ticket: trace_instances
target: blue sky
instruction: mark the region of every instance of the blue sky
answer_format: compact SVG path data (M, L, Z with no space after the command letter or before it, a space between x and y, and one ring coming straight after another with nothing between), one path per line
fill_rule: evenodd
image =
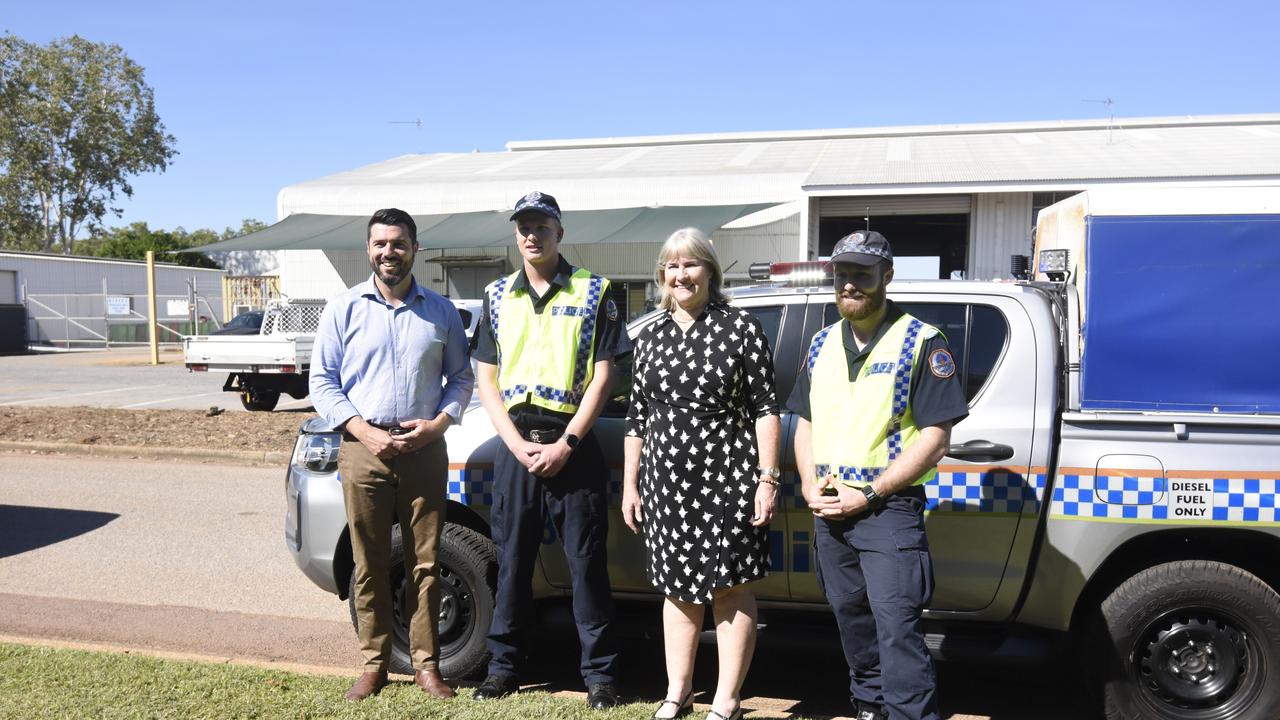
M119 45L145 69L164 122L180 153L165 173L139 176L122 218L107 218L108 226L146 220L153 228L238 227L243 217L275 222L275 198L281 187L412 152L499 151L511 140L951 123L1106 118L1107 108L1085 100L1113 98L1117 117L1280 112L1280 57L1274 47L1280 4L1272 2L933 2L652 0L646 3L582 2L271 2L161 2L50 1L9 3L0 19L0 28L37 43L72 34ZM420 119L422 127L389 122Z

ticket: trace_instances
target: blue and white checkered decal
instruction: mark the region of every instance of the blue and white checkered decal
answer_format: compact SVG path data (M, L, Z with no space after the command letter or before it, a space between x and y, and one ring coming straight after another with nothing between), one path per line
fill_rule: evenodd
M1080 472L1060 473L1052 498L1051 514L1056 517L1089 520L1149 520L1183 522L1253 522L1275 524L1280 523L1277 478L1215 478L1210 471L1200 478L1168 477L1139 477L1131 475L1099 475Z
M578 349L575 362L572 393L580 396L584 391L585 379L589 363L588 361L593 347L597 310L603 293L604 281L602 277L592 276L589 282L586 305L583 307L582 324Z
M1039 514L1045 492L1047 477L1044 473L1023 473L1004 468L993 469L977 467L971 470L940 470L935 478L924 485L927 499L926 510L931 513L965 513L1020 514L1024 512ZM782 493L784 505L793 510L807 507L800 489L798 472L784 472L782 480Z
M447 479L447 499L472 507L493 507L493 470L491 466L469 466L464 468L449 468Z

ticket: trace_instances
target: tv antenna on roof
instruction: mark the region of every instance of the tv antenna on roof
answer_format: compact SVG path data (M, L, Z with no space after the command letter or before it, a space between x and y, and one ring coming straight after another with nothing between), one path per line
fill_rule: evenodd
M1104 99L1082 99L1083 102L1097 103L1106 107L1108 114L1108 145L1112 140L1112 131L1115 126L1114 121L1114 105L1117 103L1109 96Z

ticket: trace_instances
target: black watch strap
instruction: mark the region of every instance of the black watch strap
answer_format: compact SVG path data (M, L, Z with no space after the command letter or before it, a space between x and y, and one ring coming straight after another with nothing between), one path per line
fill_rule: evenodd
M874 510L880 508L884 503L884 497L878 494L870 484L862 486L860 489L867 501L869 507Z
M580 441L579 437L571 433L566 432L563 436L566 443L570 449L576 449Z

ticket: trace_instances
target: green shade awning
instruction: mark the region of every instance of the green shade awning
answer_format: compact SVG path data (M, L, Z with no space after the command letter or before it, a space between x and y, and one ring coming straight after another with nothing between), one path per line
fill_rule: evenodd
M737 219L770 207L773 203L732 205L648 207L564 212L563 217L566 244L661 242L674 230L684 227L696 227L710 233ZM186 252L212 252L297 249L359 250L365 239L368 216L295 214L263 230L216 243L193 248ZM439 215L415 215L419 244L425 248L472 248L502 246L513 242L513 224L508 220L510 211L487 211Z

